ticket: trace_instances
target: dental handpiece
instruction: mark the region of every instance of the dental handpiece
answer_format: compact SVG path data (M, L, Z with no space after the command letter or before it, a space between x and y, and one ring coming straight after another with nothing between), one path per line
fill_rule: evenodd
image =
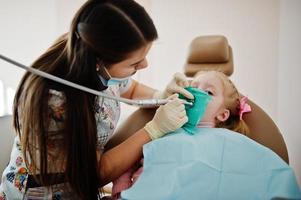
M137 106L147 108L156 107L162 105L164 105L170 101L172 100L164 99L145 99L143 100L134 100ZM183 99L183 103L186 105L192 106L193 104L192 102L188 102L184 100Z
M126 104L145 108L156 107L167 103L171 100L165 99L147 99L133 100L106 94L102 92L74 83L50 74L36 69L28 67L9 58L0 54L0 58L5 61L25 70L42 77L74 88L93 94L99 96L110 99L125 103ZM192 102L183 101L185 105L192 105Z

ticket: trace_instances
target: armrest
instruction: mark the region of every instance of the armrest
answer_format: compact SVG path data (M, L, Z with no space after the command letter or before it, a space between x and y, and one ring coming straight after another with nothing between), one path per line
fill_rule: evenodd
M280 132L278 128L274 122L268 115L268 114L252 101L249 98L248 102L252 108L252 112L245 114L244 119L250 129L250 134L251 135L247 136L259 143L271 149L272 150L282 158L285 162L289 163L289 159L286 145L281 133Z

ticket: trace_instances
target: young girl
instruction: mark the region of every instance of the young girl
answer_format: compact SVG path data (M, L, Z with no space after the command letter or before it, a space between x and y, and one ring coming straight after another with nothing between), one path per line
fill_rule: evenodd
M212 97L206 108L204 116L199 123L197 127L207 127L226 128L233 131L238 132L245 135L248 135L249 129L247 125L242 118L244 113L252 111L250 107L247 103L247 98L240 95L237 89L233 83L224 73L216 71L202 71L197 73L195 77L191 83L191 86L202 90L208 93Z
M15 97L14 108L14 125L18 135L15 139L10 162L3 173L0 189L0 199L99 199L99 188L122 174L142 156L142 145L182 126L187 120L183 102L174 96L170 97L171 101L158 109L153 119L143 128L139 130L124 142L108 151L103 152L104 146L111 137L116 127L120 112L120 106L118 101L98 97L40 77L27 72L21 81ZM189 83L184 77L176 75L163 92L158 91L137 82L130 77L139 70L147 67L146 55L157 37L156 29L151 19L142 7L133 0L89 0L82 6L73 19L69 32L60 37L50 48L33 63L32 67L81 85L113 95L128 98L149 98L156 97L165 98L177 91L191 99L191 95L182 89Z
M247 99L245 97L241 97L237 89L233 83L226 75L221 72L215 71L200 71L194 78L191 83L191 86L199 89L204 91L210 95L211 99L207 105L204 116L203 117L198 124L197 127L201 128L205 127L220 128L225 128L248 136L249 131L248 127L244 121L242 117L244 113L252 111L250 107L246 102ZM116 180L114 180L113 189L112 187L113 197L117 200L120 196L120 192L130 187L138 178L142 171L141 165L137 165L133 168L139 169L137 171L132 168Z

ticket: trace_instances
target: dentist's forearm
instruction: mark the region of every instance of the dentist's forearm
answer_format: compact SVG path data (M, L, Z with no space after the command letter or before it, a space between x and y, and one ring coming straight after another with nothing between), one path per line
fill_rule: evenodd
M158 90L156 90L150 87L138 82L134 80L133 81L133 82L130 89L124 94L121 96L123 97L131 99L149 99L153 98L154 93Z
M153 98L154 93L158 90L156 90L150 87L138 82L138 83L135 90L134 91L132 98L133 99L149 99Z
M122 143L115 147L109 150L102 155L99 163L100 169L101 185L105 185L118 177L131 167L141 158L142 154L142 149L143 145L151 141L149 134L147 133L145 129L141 129L138 131Z

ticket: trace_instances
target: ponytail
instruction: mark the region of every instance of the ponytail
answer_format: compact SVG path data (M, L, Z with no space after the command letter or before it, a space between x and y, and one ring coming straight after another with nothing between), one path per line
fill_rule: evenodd
M233 130L232 128L233 131L238 132L247 136L250 134L250 131L248 126L243 119L241 120L240 120L237 122L235 127L234 128Z

